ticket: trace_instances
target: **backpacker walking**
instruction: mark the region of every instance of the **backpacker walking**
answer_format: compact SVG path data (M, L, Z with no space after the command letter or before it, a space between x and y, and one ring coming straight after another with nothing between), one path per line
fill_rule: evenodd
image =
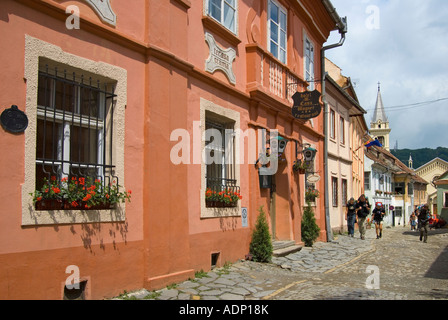
M360 233L361 239L365 241L365 235L366 231L365 224L367 216L370 214L370 210L371 206L369 202L366 198L364 194L362 194L358 200L357 205L357 210L356 208L358 219L358 225Z

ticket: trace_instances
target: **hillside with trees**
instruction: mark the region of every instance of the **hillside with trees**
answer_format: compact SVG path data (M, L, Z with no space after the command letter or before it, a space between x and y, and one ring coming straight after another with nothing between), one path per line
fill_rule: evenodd
M437 157L442 159L448 162L448 148L440 147L436 149L425 148L412 150L410 149L403 149L391 150L391 153L398 158L402 162L407 165L409 160L409 156L412 155L413 163L413 168L416 169L432 160Z

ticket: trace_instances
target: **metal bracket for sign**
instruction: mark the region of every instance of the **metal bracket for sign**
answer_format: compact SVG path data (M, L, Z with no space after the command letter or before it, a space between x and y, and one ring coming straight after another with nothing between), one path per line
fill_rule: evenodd
M301 85L302 88L305 88L305 86L302 81L300 83L298 82L287 83L286 85L287 95L289 94L289 87L292 86L296 86ZM305 82L310 83L322 82L321 78L316 80L308 80Z

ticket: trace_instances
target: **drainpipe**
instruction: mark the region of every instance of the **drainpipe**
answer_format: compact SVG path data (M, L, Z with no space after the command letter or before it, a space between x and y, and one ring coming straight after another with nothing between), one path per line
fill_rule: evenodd
M345 36L347 32L347 18L340 18L335 9L329 0L321 0L335 22L341 36L341 38L338 43L326 46L321 49L321 69L322 99L324 106L324 134L325 136L324 147L325 191L325 215L326 223L327 241L330 242L333 240L333 234L331 228L329 206L329 184L328 149L328 145L327 141L328 135L328 104L326 98L326 85L325 80L326 76L325 65L325 51L342 46L345 41Z

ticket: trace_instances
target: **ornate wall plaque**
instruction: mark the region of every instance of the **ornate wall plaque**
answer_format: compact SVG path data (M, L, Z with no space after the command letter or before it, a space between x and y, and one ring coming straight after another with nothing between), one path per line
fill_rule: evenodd
M98 14L102 21L114 26L116 26L116 15L113 11L110 4L110 0L85 0L96 12Z
M321 95L319 91L315 90L311 92L308 91L304 92L296 92L292 97L294 104L292 111L293 116L297 119L304 120L309 120L317 117L320 115L322 108L320 103L320 99Z
M206 71L213 73L218 70L220 70L224 72L232 84L236 84L236 78L233 71L233 62L236 57L236 51L232 48L224 49L219 46L216 42L214 38L210 33L206 32L205 35L205 39L208 44L210 51L209 57L206 61Z
M28 119L26 115L23 111L19 110L17 106L13 105L10 109L7 109L3 111L0 117L0 121L3 128L8 131L12 133L20 133L25 131L28 126Z

